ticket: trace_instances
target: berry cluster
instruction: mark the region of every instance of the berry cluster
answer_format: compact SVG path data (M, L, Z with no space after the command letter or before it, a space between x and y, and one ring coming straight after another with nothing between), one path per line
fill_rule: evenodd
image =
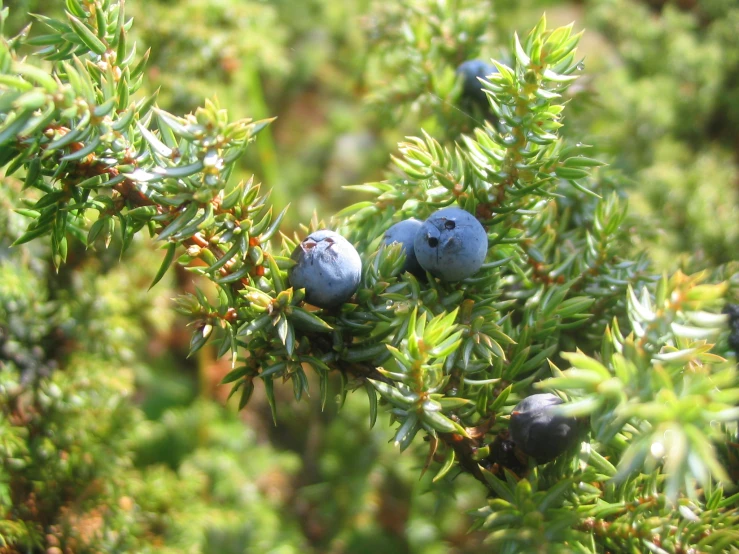
M412 218L393 225L384 236L384 245L401 244L406 256L403 271L407 271L422 278L426 272L447 282L462 280L475 274L484 262L488 245L487 234L484 228L472 214L456 207L448 207L435 212L424 222ZM291 256L296 263L290 270L288 276L292 287L305 289L306 301L321 308L334 308L346 302L356 291L360 282L362 265L360 257L353 245L338 233L328 230L320 230L312 233L296 247Z

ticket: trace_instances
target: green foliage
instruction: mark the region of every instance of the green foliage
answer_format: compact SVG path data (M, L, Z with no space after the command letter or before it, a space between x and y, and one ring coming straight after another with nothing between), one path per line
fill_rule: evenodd
M286 521L281 513L287 496L274 493L272 482L286 481L300 469L297 457L257 444L257 437L231 412L212 403L196 402L186 410L166 410L160 420L146 421L143 411L132 403L145 335L144 330L165 322L155 312L145 288L153 275L139 275L127 302L118 294L134 276L113 259L107 269L104 259L86 261L91 266L77 270L71 284L46 287L49 276L48 249L6 248L22 232L18 223L22 216L9 212L0 237L3 258L0 262L0 434L3 438L0 448L0 544L11 552L59 548L65 551L181 552L190 548L205 552L242 552L245 540L262 550L282 547L295 552L303 539L295 522ZM151 267L152 253L141 247L132 261L136 267ZM157 396L167 398L172 392L159 390ZM147 303L139 304L137 294L147 297Z
M69 361L64 372L58 371L32 391L24 392L22 384L8 379L11 367L2 373L3 427L2 508L6 518L0 529L3 544L31 550L46 545L76 551L180 552L194 546L204 552L241 552L245 540L261 551L288 546L291 553L300 542L296 524L285 521L277 510L284 499L271 499L260 487L258 480L274 478L277 472L295 472L298 460L288 455L279 455L254 443L254 438L235 417L210 404L191 409L186 420L174 411L160 424L141 425L142 414L127 400L132 390L131 371L118 367L114 370L103 361L89 358ZM133 466L132 452L137 461L153 448L175 448L181 455L177 473L161 465ZM180 436L187 437L186 447L161 440L165 426L181 427ZM168 546L164 551L155 546L162 541ZM193 426L200 431L194 436Z
M176 301L193 328L186 354L227 359L222 384L229 384L240 410L257 401L253 391L262 387L272 420L282 419L284 384L298 401L313 393L312 404L325 408L334 375L339 376L339 404L359 388L367 394L370 426L386 408L400 451L420 444L439 491L452 489L454 475L470 475L489 501L472 515L496 552L727 550L736 536L739 386L722 307L739 295L736 265L728 264L709 274L657 276L635 236L649 227L629 214L620 173L654 159L655 186L680 180L685 204L703 189L697 175L663 177L657 166L661 146L670 160L685 158L684 149L659 144L660 121L647 122L644 134L618 154L616 170L600 171L604 151L563 136L565 108L582 68L574 24L549 30L545 16L527 33L517 34L481 85L489 98L489 114L468 114L457 107L461 83L453 70L463 60L479 56L496 34L478 2L408 2L378 8L373 49L368 69L369 99L386 126L409 125L408 113L415 110L424 129L401 142L386 180L347 187L370 198L342 209L329 223L356 244L364 263L361 285L352 301L329 311L310 306L287 279L291 253L304 232L328 226L316 216L295 235L280 229L284 215L252 177L240 179L237 163L254 140L270 142L270 119L232 119L214 100L181 116L159 107L157 93L146 92L148 53L138 55L121 0L67 1L64 17L37 16L44 34L20 35L0 41L0 167L22 181L17 213L30 221L24 232L13 231L15 214L5 223L14 247L24 250L45 239L58 281L71 280L46 294L27 264L17 269L2 261L3 405L2 540L8 548L124 549L217 552L305 548L295 521L276 515L281 503L247 492L253 474L266 469L287 475L300 469L294 457L257 446L239 420L202 399L150 421L127 398L134 384L124 368L144 346L143 321L151 329L163 323L143 293L175 270L199 283ZM401 273L402 249L381 246L383 233L396 222L454 204L477 216L489 235L487 261L476 275L457 284ZM287 5L208 9L209 25L226 27L225 33L175 33L205 4L192 0L189 18L171 18L169 32L206 55L182 59L181 73L196 78L172 106L189 105L203 83L228 70L224 61L258 56L262 63L238 75L253 90L256 72L277 64L284 52L283 39L237 41L242 17L255 27L269 26ZM589 420L590 433L579 449L539 468L522 454L500 455L511 409L522 398L543 387L567 397L562 412ZM143 234L165 251L122 303L115 301L129 274L115 272L110 254L150 257ZM698 61L717 58L648 25L637 45L668 41L670 56L694 55L686 70L703 88L713 73L697 71ZM700 206L687 217L701 227L696 244L718 240L717 254L688 263L729 262L737 228L710 227ZM604 113L624 120L613 142L627 145L630 118L643 111L602 91ZM666 107L676 114L694 105L708 122L711 102L685 102L666 80ZM694 31L692 18L670 10L660 25ZM672 117L669 129L677 142L690 140L692 128ZM656 68L636 50L627 60L649 76ZM93 261L66 274L84 247ZM593 17L619 9L633 2L605 2ZM709 33L731 41L716 17ZM171 55L162 45L153 56L164 66ZM637 104L649 96L636 88L629 92ZM347 544L357 552L361 538L351 534ZM218 41L230 38L235 50L221 50ZM658 86L662 81L642 79L641 86ZM79 334L76 354L67 343ZM397 80L372 83L387 73Z
M612 53L601 45L588 60L588 67L603 75L591 85L599 109L582 114L590 131L602 148L613 156L613 164L637 182L631 193L636 212L658 223L665 233L653 240L652 256L667 269L676 253L690 255L693 270L734 260L739 249L739 227L734 207L739 203L736 189L737 167L734 133L739 117L735 101L738 83L739 44L735 30L739 19L739 7L734 2L696 2L690 10L680 10L675 3L666 3L656 18L645 3L629 0L609 0L604 2L591 2L586 24L602 32L608 47L618 51L618 63L607 66L602 61Z
M464 1L446 2L422 2L407 0L401 2L385 3L373 12L369 30L371 54L366 69L369 92L367 100L371 108L377 112L377 119L389 127L396 127L413 115L430 126L428 130L436 136L454 137L464 130L470 131L485 114L458 109L458 102L462 87L455 73L456 68L464 61L480 57L481 52L491 41L491 25L495 13L491 2ZM412 127L407 121L405 126Z

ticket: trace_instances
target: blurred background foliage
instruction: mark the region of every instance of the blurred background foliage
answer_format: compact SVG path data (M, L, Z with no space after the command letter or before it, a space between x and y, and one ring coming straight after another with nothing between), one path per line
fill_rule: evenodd
M482 492L463 474L452 491L418 476L424 462L422 446L397 456L386 424L369 431L367 400L350 396L340 415L335 401L323 413L315 398L296 404L286 397L275 427L265 400L258 397L240 414L217 383L230 369L206 346L195 359L186 359L189 335L169 299L194 287L190 274L172 271L151 291L146 291L161 256L147 240L128 250L121 265L116 247L93 254L76 245L57 275L43 241L9 249L25 227L24 218L12 212L23 183L7 176L0 185L0 438L0 511L13 515L0 523L0 552L193 552L214 553L367 552L460 553L477 551L483 535L466 532L472 522L465 512L483 504ZM242 162L240 179L253 173L270 188L277 208L293 203L285 222L295 228L317 211L326 218L353 200L340 186L382 179L398 140L423 128L438 139L453 140L488 116L482 109L461 105L454 70L465 59L507 59L511 32L529 29L545 10L552 25L574 22L576 29L587 28L580 50L585 56L583 78L573 90L564 133L589 143L610 166L599 173L604 185L629 195L634 243L651 254L657 269L693 271L738 259L739 231L739 3L735 0L589 0L573 2L550 0L345 0L128 0L139 50L152 48L143 94L159 89L159 105L173 113L187 113L214 96L237 117L279 117L262 134ZM10 0L11 33L29 23L29 13L59 14L63 1ZM27 493L41 482L43 494Z

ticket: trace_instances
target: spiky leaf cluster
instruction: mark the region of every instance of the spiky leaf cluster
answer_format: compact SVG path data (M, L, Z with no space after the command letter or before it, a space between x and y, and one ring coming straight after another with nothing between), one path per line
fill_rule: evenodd
M722 444L736 434L736 421L739 417L736 365L711 352L712 344L726 328L726 316L715 311L726 291L726 284L700 284L701 276L688 277L679 272L670 278L662 277L653 296L645 286L639 296L630 287L628 293L629 333L625 335L617 321L607 331L598 359L577 352L563 355L572 367L564 371L554 367L556 376L539 383L540 387L565 391L573 396L573 401L565 409L569 414L590 417L594 440L619 452L619 471L615 478L623 480L640 470L649 473L662 466L665 473L664 492L673 500L681 490L693 493L695 482L702 487L709 487L712 479L725 482L730 479L719 461L715 444Z

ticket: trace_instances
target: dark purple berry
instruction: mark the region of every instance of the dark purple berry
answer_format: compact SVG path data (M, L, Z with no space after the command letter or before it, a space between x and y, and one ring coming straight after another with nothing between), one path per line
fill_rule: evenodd
M509 426L510 437L521 451L536 460L537 464L544 464L554 459L572 447L578 442L580 433L580 424L577 419L556 414L556 407L564 402L554 394L546 393L532 395L524 399L516 405L511 414Z
M728 340L728 346L739 356L739 304L727 304L724 308L722 312L728 316L729 335Z
M483 109L488 109L488 102L486 94L483 90L483 86L479 79L498 72L496 67L484 61L475 59L463 62L456 70L457 74L462 75L463 83L462 99L477 105Z
M496 474L503 474L502 468L507 469L518 475L522 475L526 472L527 468L525 461L525 457L521 457L516 454L516 445L510 438L509 433L503 431L498 434L490 445L490 453L484 463L490 471Z
M739 326L739 304L726 304L721 312L729 316L729 326Z

